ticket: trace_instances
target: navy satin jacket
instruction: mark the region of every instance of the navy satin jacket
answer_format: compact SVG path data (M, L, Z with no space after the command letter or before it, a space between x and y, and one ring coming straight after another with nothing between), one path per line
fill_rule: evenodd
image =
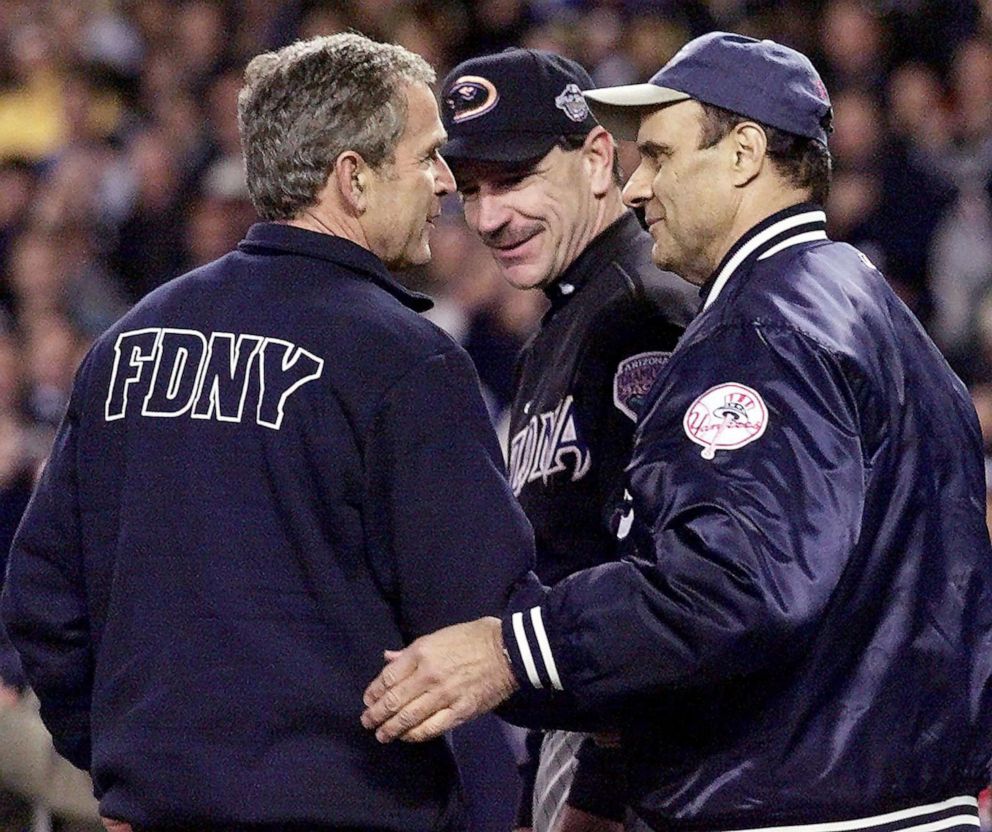
M658 828L735 829L862 817L976 792L988 779L992 721L992 557L985 519L985 486L979 425L968 394L922 329L870 262L854 248L827 240L824 214L814 205L800 205L768 218L736 243L707 287L704 309L688 329L648 395L629 472L630 509L620 530L630 548L624 560L577 573L549 590L519 595L504 620L504 639L523 690L510 709L524 722L620 726L635 810Z

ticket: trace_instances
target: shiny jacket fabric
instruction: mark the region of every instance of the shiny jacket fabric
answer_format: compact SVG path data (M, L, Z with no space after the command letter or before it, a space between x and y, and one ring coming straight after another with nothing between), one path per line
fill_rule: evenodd
M857 818L976 792L987 781L992 733L992 555L985 523L985 486L978 423L968 394L917 322L861 253L826 239L823 211L805 204L777 214L750 231L732 248L707 289L704 309L688 329L649 395L629 470L632 513L621 529L631 550L624 560L579 573L543 594L516 598L520 610L504 617L504 637L524 692L514 704L524 721L620 725L634 807L656 828L733 829Z
M431 303L402 289L369 251L339 238L278 224L258 224L236 251L153 292L99 340L82 365L54 451L14 542L2 612L60 752L93 775L103 814L146 827L316 829L461 830L458 777L446 743L380 745L359 723L364 688L382 667L382 651L444 626L501 610L514 580L529 567L532 533L510 490L471 361L443 332L415 313Z

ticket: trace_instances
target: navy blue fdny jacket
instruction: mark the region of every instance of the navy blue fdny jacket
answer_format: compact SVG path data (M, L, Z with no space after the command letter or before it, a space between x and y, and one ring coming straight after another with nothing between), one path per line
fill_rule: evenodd
M862 254L826 238L823 211L804 204L780 213L755 227L732 248L709 286L703 310L688 329L651 391L638 431L629 472L632 511L620 528L631 548L625 559L575 574L504 619L504 639L524 693L515 704L529 720L568 724L596 717L620 726L633 806L656 828L735 829L853 819L959 797L942 811L976 817L974 794L988 778L992 721L992 558L985 522L985 489L978 423L968 395L922 329Z
M98 341L82 366L50 461L16 536L1 610L59 750L93 775L103 814L151 827L261 824L390 830L461 829L456 771L445 743L381 746L359 723L364 686L381 668L383 646L400 645L437 628L501 610L514 581L527 570L533 546L529 527L510 490L470 360L444 333L414 313L430 302L399 287L374 255L345 240L279 224L254 225L238 250L153 292Z

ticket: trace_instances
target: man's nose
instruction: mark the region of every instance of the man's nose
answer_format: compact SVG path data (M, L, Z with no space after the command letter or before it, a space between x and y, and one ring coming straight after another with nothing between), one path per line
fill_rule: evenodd
M646 165L642 160L629 179L622 192L623 203L632 208L643 207L652 196L651 183L651 177Z
M446 160L439 153L436 168L435 193L440 196L448 195L456 190L456 185L454 176Z
M494 233L506 225L511 220L510 213L498 195L480 193L476 200L475 230L481 235L486 235Z

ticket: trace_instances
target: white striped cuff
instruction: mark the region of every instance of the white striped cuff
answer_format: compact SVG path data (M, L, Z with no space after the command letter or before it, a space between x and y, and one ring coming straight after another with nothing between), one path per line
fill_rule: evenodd
M979 827L978 804L977 797L957 796L941 802L904 809L870 817L841 821L734 830L731 832L859 832L863 830L870 832L939 832L956 829L975 829Z
M515 612L511 619L513 634L528 679L534 688L544 688L546 684L559 691L563 688L544 624L541 607L537 606L526 612Z

